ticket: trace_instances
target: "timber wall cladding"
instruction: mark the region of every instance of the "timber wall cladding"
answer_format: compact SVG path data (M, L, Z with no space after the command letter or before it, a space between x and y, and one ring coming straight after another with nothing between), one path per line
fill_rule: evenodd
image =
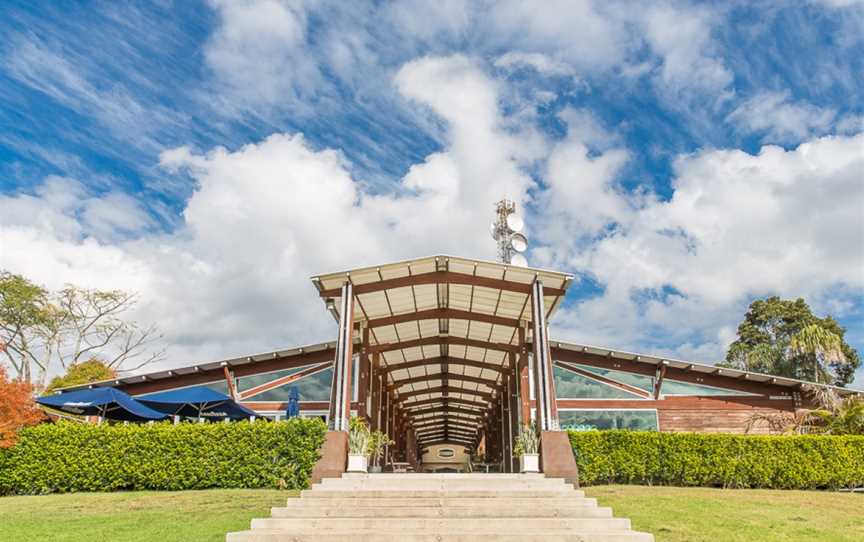
M656 409L658 414L659 430L666 432L746 433L748 421L756 412L766 413L794 412L796 408L795 401L790 399L773 399L763 396L727 396L723 397L691 396L663 398L659 400L558 400L558 407L564 409ZM767 434L769 430L762 424L756 424L751 430L751 434Z

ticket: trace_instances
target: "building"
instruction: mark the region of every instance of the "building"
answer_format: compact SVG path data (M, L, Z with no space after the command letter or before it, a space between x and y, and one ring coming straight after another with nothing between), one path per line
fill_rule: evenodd
M545 433L565 428L620 428L667 431L727 432L766 431L762 426L748 427L754 412L790 412L809 406L803 381L553 340L548 337L548 325L564 297L573 277L564 273L447 256L430 257L316 276L311 279L322 301L337 323L337 341L140 375L95 384L113 386L135 395L192 386L209 386L228 393L264 417L284 417L290 388L299 390L301 415L322 417L336 433L346 429L349 415L365 416L372 428L386 431L397 443L388 450L388 459L416 463L423 452L436 447L473 449L479 444L508 471L517 468L511 445L521 425L532 418Z

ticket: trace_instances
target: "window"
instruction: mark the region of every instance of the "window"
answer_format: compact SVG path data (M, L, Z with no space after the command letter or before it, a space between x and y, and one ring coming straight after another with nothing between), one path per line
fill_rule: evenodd
M656 410L651 409L641 410L635 409L627 410L623 409L607 410L591 410L569 409L567 410L559 410L559 419L562 429L587 430L623 429L645 431L657 431L659 427Z
M575 373L555 365L554 370L556 398L562 399L644 399L639 396Z
M662 395L699 395L703 396L716 395L755 395L750 393L697 384L676 381L672 380L667 376L663 381L662 390ZM621 371L594 367L585 365L572 364L582 370L642 389L649 392L653 392L653 384L654 378L649 376Z
M238 391L246 391L266 383L301 371L309 367L308 366L302 367L292 368L269 373L252 375L243 377L239 377L236 379Z
M269 401L284 402L288 401L290 388L295 387L298 389L300 401L330 401L331 386L333 371L331 367L320 372L285 385L262 393L248 399L251 401L258 401L265 402Z

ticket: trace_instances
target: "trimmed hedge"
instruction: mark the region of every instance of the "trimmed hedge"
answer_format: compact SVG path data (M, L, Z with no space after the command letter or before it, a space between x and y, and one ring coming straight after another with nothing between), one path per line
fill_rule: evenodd
M46 424L21 430L17 444L0 452L0 494L40 494L56 492L133 490L178 490L212 488L277 488L298 489L307 487L312 468L319 457L318 451L324 441L326 426L318 419L293 419L289 421L270 423L264 421L208 424L88 425L65 422Z
M571 431L569 435L579 469L580 481L585 485L608 484L634 484L741 488L806 489L864 487L864 436L766 436L616 431L599 431L577 432Z

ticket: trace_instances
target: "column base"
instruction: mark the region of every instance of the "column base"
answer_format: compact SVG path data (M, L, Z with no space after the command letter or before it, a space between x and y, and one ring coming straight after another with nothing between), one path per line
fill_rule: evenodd
M319 451L321 456L313 468L311 476L311 483L318 483L324 478L340 478L347 468L348 444L348 433L345 431L327 431L324 443Z
M540 469L546 477L563 478L568 482L579 488L579 473L567 431L541 431Z

